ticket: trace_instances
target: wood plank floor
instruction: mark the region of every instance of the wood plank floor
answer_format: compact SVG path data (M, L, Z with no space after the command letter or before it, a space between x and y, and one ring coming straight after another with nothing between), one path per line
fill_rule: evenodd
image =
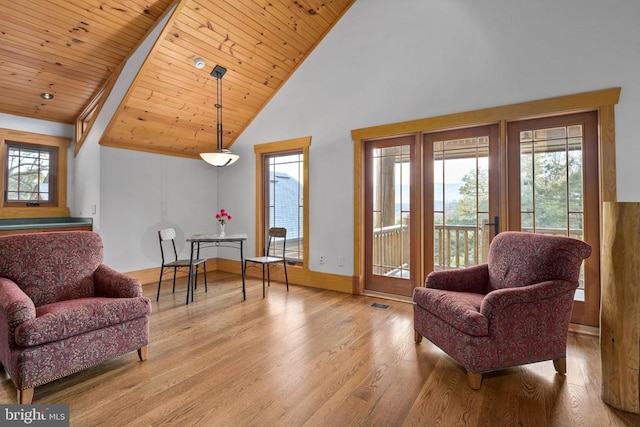
M135 352L71 376L36 388L34 404L70 404L71 426L513 426L640 426L640 416L612 409L601 401L599 347L597 337L570 333L566 376L557 375L551 362L538 363L485 375L481 391L473 391L467 385L465 371L426 339L418 346L413 341L411 304L294 286L287 293L283 284L273 283L264 300L260 282L249 278L247 301L242 301L239 275L211 272L208 294L199 286L194 304L185 305L184 280L173 295L167 281L159 302L155 302L155 285L145 286L145 292L153 301L149 360L140 363ZM0 379L0 402L14 403L16 391L5 373ZM373 301L389 305L388 309L373 308Z

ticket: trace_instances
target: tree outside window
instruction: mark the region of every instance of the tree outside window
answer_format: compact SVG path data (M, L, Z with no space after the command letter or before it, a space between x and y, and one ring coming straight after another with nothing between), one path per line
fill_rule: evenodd
M39 203L49 204L54 202L55 176L51 169L55 164L56 150L50 147L42 147L30 146L8 143L7 148L6 178L7 186L5 193L5 203Z

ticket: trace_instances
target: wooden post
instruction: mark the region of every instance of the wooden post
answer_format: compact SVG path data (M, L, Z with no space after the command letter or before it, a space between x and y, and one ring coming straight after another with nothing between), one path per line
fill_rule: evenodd
M602 374L602 400L615 408L634 413L640 413L639 369L640 359L640 203L630 202L604 202L603 207L603 236L601 260L602 290L600 335Z

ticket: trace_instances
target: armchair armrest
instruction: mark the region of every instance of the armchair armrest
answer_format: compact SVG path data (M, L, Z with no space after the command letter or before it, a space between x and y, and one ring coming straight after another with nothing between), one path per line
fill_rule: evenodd
M485 294L489 280L489 275L487 263L458 269L433 271L428 275L424 287L461 292L467 292L481 294Z
M575 282L560 280L552 280L526 286L500 289L489 292L483 300L480 310L482 314L491 320L504 315L511 305L533 304L569 294L572 300L577 286Z
M14 327L25 321L36 318L36 311L34 303L15 282L7 278L0 277L0 309L4 314L10 327Z
M94 277L95 295L100 297L121 298L131 298L143 296L141 282L137 279L115 270L101 263L94 273Z

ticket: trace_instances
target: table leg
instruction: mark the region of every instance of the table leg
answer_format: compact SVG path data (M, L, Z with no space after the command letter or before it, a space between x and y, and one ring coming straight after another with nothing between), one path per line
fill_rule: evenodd
M243 255L243 242L241 239L240 243L241 267L242 280L242 284L243 300L246 300L245 276L244 262Z
M193 302L193 295L194 291L191 288L193 281L193 266L194 246L195 242L191 241L190 260L189 267L188 280L187 289L186 304L189 304L189 297L191 293L191 299Z

